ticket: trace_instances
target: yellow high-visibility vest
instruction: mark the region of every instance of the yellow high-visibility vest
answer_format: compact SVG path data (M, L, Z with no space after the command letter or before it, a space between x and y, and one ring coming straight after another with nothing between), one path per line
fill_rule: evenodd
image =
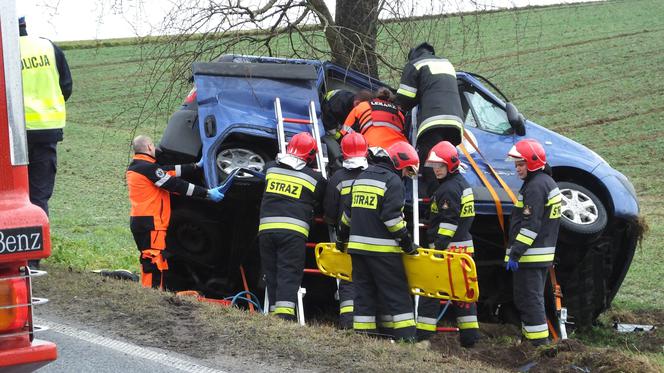
M20 41L21 61L24 103L26 126L28 130L39 130L63 128L66 122L66 116L65 101L59 83L59 73L57 69L54 48L49 40L37 37L27 36L21 36Z

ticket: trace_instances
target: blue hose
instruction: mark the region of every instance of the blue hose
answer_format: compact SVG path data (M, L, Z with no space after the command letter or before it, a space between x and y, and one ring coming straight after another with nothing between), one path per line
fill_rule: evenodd
M224 298L224 300L231 300L231 306L237 305L236 304L237 300L244 300L252 304L257 307L259 313L263 313L262 307L256 302L250 299L251 296L255 299L259 299L256 295L249 291L242 291L236 294L236 295ZM246 294L250 296L250 297L241 297Z
M441 320L449 306L451 302L452 301L448 300L445 305L443 309L441 311L437 319L437 323Z

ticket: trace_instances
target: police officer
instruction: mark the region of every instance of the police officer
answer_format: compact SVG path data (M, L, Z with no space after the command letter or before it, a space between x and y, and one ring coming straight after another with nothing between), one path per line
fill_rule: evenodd
M547 344L549 334L545 312L544 291L548 270L554 258L561 216L561 196L560 191L552 177L546 163L546 155L543 146L535 140L525 139L516 143L507 155L515 161L516 172L524 182L520 190L511 218L508 247L505 257L506 269L513 272L513 299L520 314L522 325L522 332L525 338L535 345Z
M29 159L28 171L31 202L40 207L49 215L48 202L53 192L57 165L57 157L56 144L63 139L63 131L66 121L66 111L65 104L72 92L72 77L64 53L48 39L28 35L26 27L25 17L19 17L20 47L24 103Z
M386 151L379 148L374 154L374 163L359 175L351 188L351 200L344 205L340 227L341 239L348 242L347 249L352 258L353 274L353 281L355 289L353 326L356 332L365 333L377 333L376 318L378 299L383 302L391 319L393 337L400 340L415 341L415 325L413 305L401 256L402 252L412 255L417 255L417 247L413 242L406 227L402 212L404 205L404 188L401 176L416 177L419 161L415 149L407 143L400 142L393 145Z
M343 156L343 168L339 169L329 180L327 187L324 205L325 211L325 219L328 224L336 228L343 210L344 202L349 203L351 187L356 178L362 171L368 167L367 157L368 146L364 137L358 133L354 132L344 136L341 142L341 148ZM340 306L339 315L339 326L343 329L351 329L353 321L353 301L354 295L352 282L340 280L338 289Z
M461 144L463 131L462 109L457 85L455 68L447 59L435 56L434 48L429 44L425 42L410 50L408 57L408 61L403 70L397 96L396 102L404 111L408 111L419 104L417 131L417 146L419 154L422 159L426 157L433 146L444 139L455 145Z
M470 229L475 215L473 190L458 169L460 164L457 150L449 141L442 141L432 148L424 166L431 167L440 183L437 189L431 198L430 213L430 226L427 232L430 247L440 250L445 250L473 255L474 247ZM477 315L475 303L454 302L452 309L455 313L459 333L460 344L464 347L472 347L479 338ZM440 300L421 297L419 302L417 323L418 339L427 339L436 332L437 318L440 307Z
M405 120L403 115L394 102L394 96L388 88L383 87L378 90L375 97L367 101L362 101L357 104L349 114L344 123L344 129L350 128L361 133L366 139L370 147L380 147L384 149L388 148L393 144L401 141L406 142L408 141L405 135Z
M217 202L223 198L223 194L217 188L209 190L182 180L180 176L187 177L200 167L196 164L191 164L168 166L162 166L156 163L155 156L155 147L151 139L147 136L139 135L133 140L132 145L134 155L126 173L126 177L131 205L130 220L130 228L138 249L141 253L140 261L141 267L141 282L143 287L164 288L163 272L168 270L168 264L162 253L166 246L166 236L171 214L169 193L177 193L184 196L207 198Z
M315 158L317 150L316 140L308 133L303 132L294 135L288 144L285 154L279 154L276 161L267 166L266 177L266 185L261 205L259 227L259 244L262 268L265 275L268 296L270 302L269 311L280 318L296 321L295 308L297 297L297 292L301 284L305 262L305 246L313 216L314 208L320 205L323 199L326 183L320 173L314 171L309 165Z

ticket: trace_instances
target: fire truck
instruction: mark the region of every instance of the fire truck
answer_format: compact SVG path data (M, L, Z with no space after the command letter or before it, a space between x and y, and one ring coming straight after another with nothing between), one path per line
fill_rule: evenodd
M45 212L30 202L28 183L28 156L23 104L17 17L14 1L1 1L0 6L0 372L27 372L35 370L55 360L58 352L54 343L36 339L34 334L43 329L33 324L33 306L46 302L46 299L33 297L31 283L33 277L44 275L45 271L31 270L28 265L28 260L36 260L48 257L51 251L49 224Z

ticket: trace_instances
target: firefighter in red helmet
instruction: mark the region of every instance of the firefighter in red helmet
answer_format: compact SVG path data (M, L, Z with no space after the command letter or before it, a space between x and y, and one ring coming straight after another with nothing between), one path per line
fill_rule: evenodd
M356 331L362 333L377 333L378 327L376 319L378 300L385 305L385 310L380 310L381 314L386 312L390 319L392 328L391 333L396 340L415 341L415 322L413 305L401 256L402 252L412 255L417 255L417 247L413 242L407 228L402 212L404 205L404 187L401 176L416 177L419 164L417 153L414 148L405 142L397 142L385 150L378 148L373 155L373 163L357 177L351 188L351 198L345 203L341 219L340 234L343 241L348 241L347 250L351 254L353 270L353 282L355 290L353 326Z
M474 255L474 247L470 229L475 215L474 204L474 197L472 189L459 170L460 161L456 147L446 140L435 145L429 153L425 166L432 168L439 183L438 187L431 198L430 213L430 227L427 232L429 246L438 250L446 250ZM460 344L464 347L473 347L479 337L476 303L454 302L452 309L455 313L459 334ZM418 339L427 339L436 332L437 318L439 313L440 303L438 299L421 297L419 302L417 323Z
M547 344L549 335L545 312L544 291L548 269L553 263L561 216L561 194L547 164L544 148L536 140L526 139L516 143L508 153L509 158L514 160L518 176L524 181L518 195L517 201L512 212L510 226L508 248L505 255L506 269L513 272L513 298L520 315L524 337L535 345Z
M315 158L317 150L316 140L308 133L302 132L293 136L288 144L285 154L278 154L276 161L266 165L266 184L260 210L259 231L259 244L262 268L266 282L270 313L285 319L295 321L296 317L295 311L297 292L300 287L305 263L305 246L313 216L314 208L319 208L325 190L326 182L320 173L314 171L309 165Z
M368 167L367 158L368 147L367 142L363 136L356 132L345 135L341 142L341 148L343 156L342 168L335 172L329 180L327 187L324 205L325 209L325 219L327 223L334 227L338 226L344 203L350 200L351 195L350 193L352 184L360 173ZM354 295L352 282L341 280L339 283L339 301L340 305L339 316L339 326L343 329L351 329L353 322L353 299ZM336 246L340 248L344 243L338 242Z

